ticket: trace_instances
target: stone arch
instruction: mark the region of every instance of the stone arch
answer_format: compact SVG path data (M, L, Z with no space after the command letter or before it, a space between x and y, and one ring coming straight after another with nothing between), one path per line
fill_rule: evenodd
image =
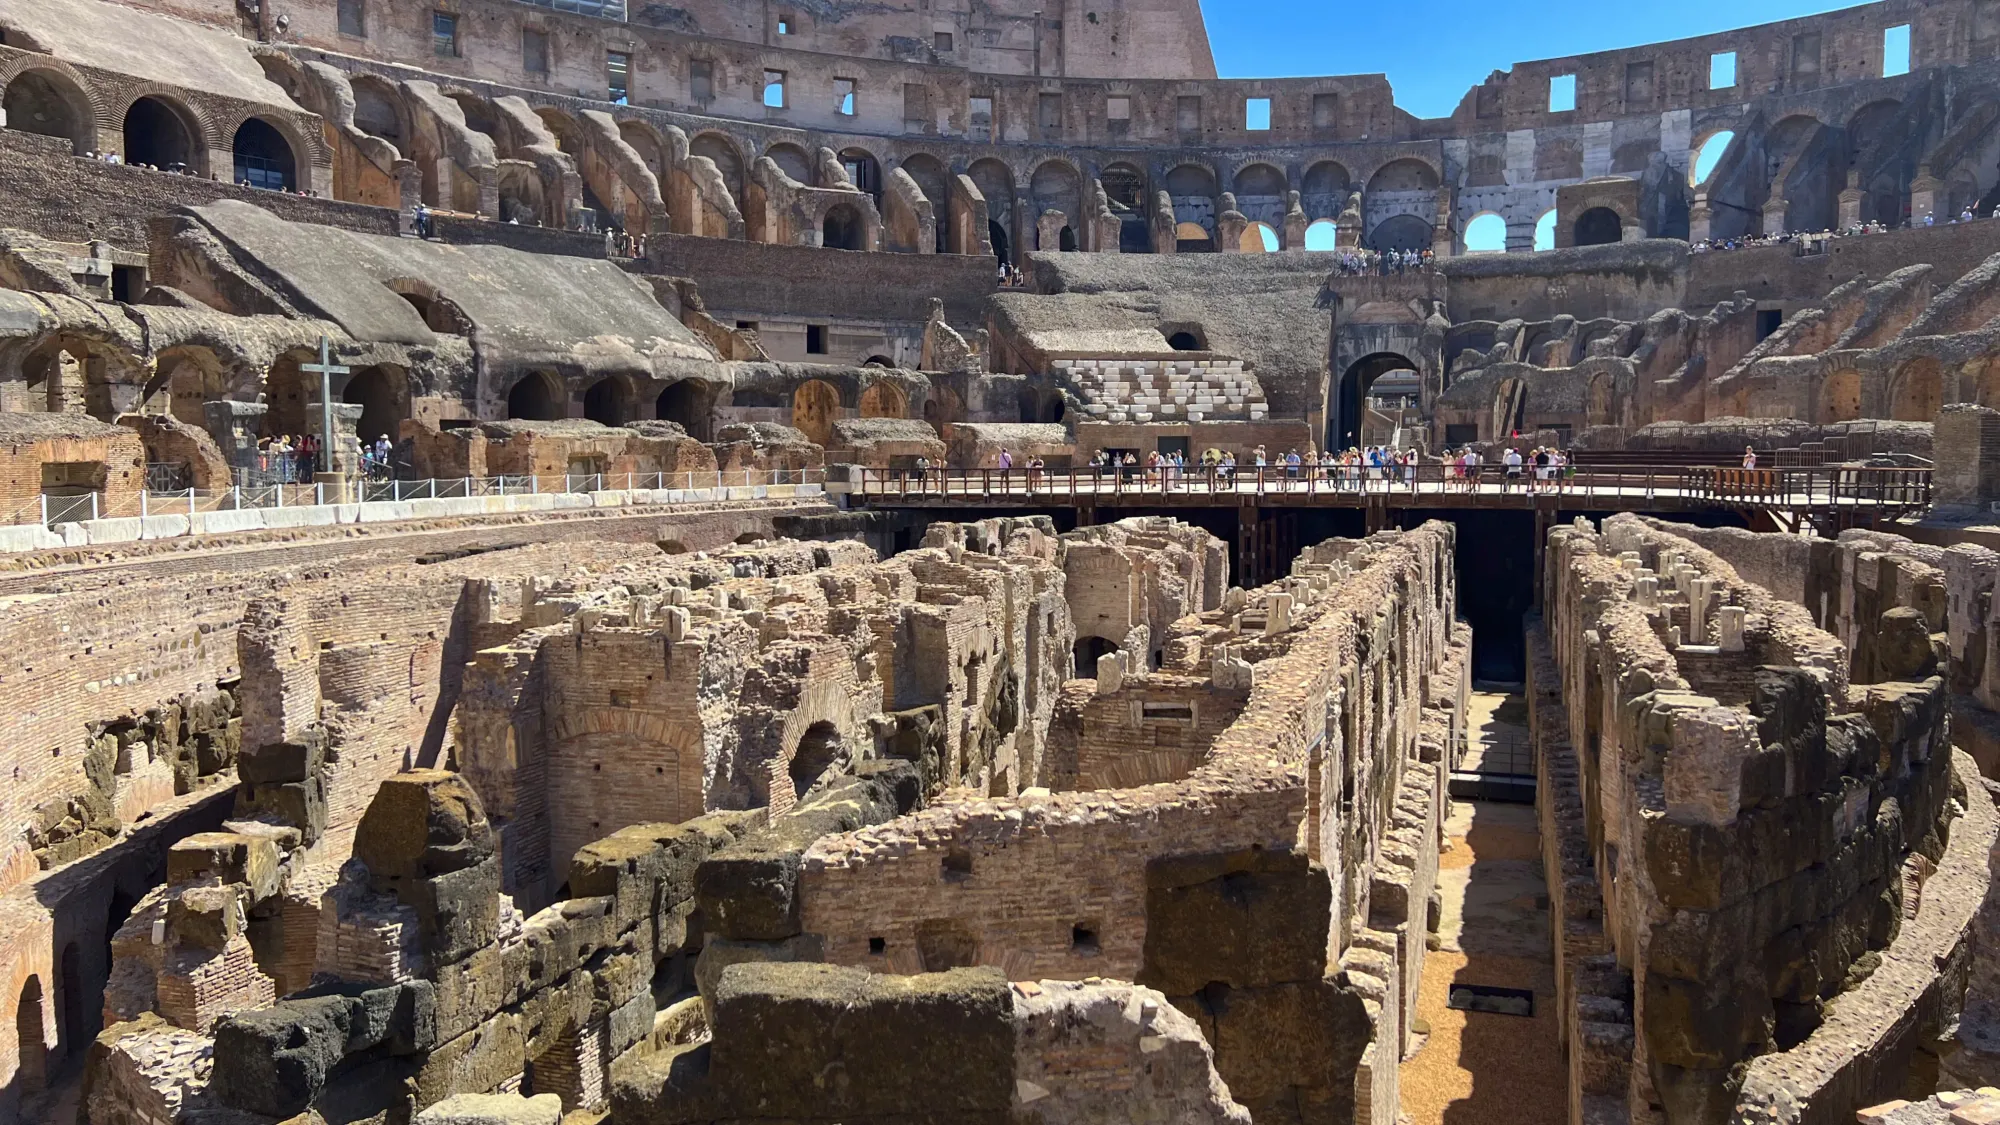
M583 154L583 132L579 124L567 113L557 108L546 106L536 106L533 111L555 140L559 151L574 158L580 158Z
M43 988L39 976L30 974L24 983L17 1001L16 1023L19 1087L22 1093L40 1092L48 1087L48 1048Z
M1433 225L1416 215L1402 214L1388 217L1376 225L1370 233L1367 241L1370 248L1380 251L1395 250L1421 250L1432 246Z
M1246 225L1238 241L1238 251L1244 253L1262 253L1273 252L1281 248L1281 241L1276 230L1269 223L1254 221Z
M129 353L112 343L73 331L60 331L43 338L21 360L26 389L34 412L83 413L108 423L133 403L122 400L120 384L130 382L135 401L145 393L145 385Z
M680 821L702 813L702 746L699 733L690 724L673 720L656 707L622 707L578 702L550 717L548 737L551 748L548 778L551 806L578 811L576 815L559 818L551 825L549 845L551 856L568 856L587 843L635 823ZM613 802L598 798L608 787L628 791ZM594 810L595 822L583 810Z
M1373 174L1368 181L1367 192L1435 191L1440 183L1440 174L1429 162L1413 157L1404 157L1387 162Z
M789 142L781 142L769 146L764 153L787 175L804 186L820 186L815 184L814 163L803 147Z
M502 129L495 108L489 100L468 90L459 87L446 91L446 96L459 107L467 128L484 135L494 142L496 156L504 159L512 155L511 149L506 143L506 131Z
M1172 204L1176 226L1177 250L1184 252L1215 250L1217 201L1220 194L1219 185L1214 170L1202 164L1184 163L1171 168L1162 181Z
M1352 175L1346 166L1335 160L1321 160L1308 168L1302 181L1301 205L1310 220L1336 219L1345 206L1352 193Z
M291 191L300 187L301 155L284 130L264 117L253 116L243 120L234 133L231 145L233 164L232 181L270 190Z
M1807 113L1794 113L1783 117L1766 130L1764 137L1765 182L1770 183L1789 159L1821 125L1818 119Z
M209 401L233 398L254 398L257 390L254 382L247 386L232 379L212 350L198 346L175 346L163 350L155 357L154 378L149 382L146 398L149 405L154 405L155 395L165 392L164 411L182 422L200 426L206 424L204 404Z
M1688 179L1691 187L1700 187L1707 183L1731 146L1735 143L1736 135L1733 130L1724 129L1710 133L1691 149L1693 155L1689 162Z
M666 182L667 154L671 149L662 134L649 122L633 118L623 118L618 121L619 136L636 153L647 170L653 173L663 186Z
M706 157L714 163L734 198L740 202L745 198L745 170L748 163L742 150L733 137L716 130L706 130L689 139L688 155Z
M514 383L507 393L507 418L525 420L558 420L568 416L567 396L560 380L551 373L538 371L525 374Z
M1898 421L1933 422L1942 403L1942 376L1938 361L1925 355L1908 361L1897 374L1891 394L1890 418Z
M870 151L856 146L842 150L837 157L853 186L874 198L879 205L881 201L884 181L880 160Z
M401 153L408 154L413 131L408 108L399 90L387 80L375 75L360 74L351 77L350 82L355 102L354 119L356 127L369 134L389 142Z
M1082 212L1082 179L1076 167L1065 159L1049 159L1037 165L1030 178L1030 195L1037 215L1053 210L1061 212L1072 226L1081 220Z
M0 100L7 128L71 141L75 155L94 149L96 112L93 100L77 80L63 71L43 66L30 66L19 71L6 81Z
M1829 375L1823 382L1819 397L1819 422L1825 423L1855 420L1861 417L1863 384L1861 372L1851 369L1845 369Z
M660 392L655 405L655 418L677 423L694 439L705 442L711 440L713 427L711 419L716 392L712 385L696 379L683 379L668 386Z
M1361 357L1350 363L1340 379L1333 428L1329 435L1334 448L1356 447L1362 444L1362 424L1368 391L1378 378L1393 371L1419 371L1419 365L1407 357L1395 352L1375 352Z
M1613 377L1608 371L1598 371L1591 374L1586 386L1585 409L1587 424L1594 426L1604 426L1617 424L1614 415L1614 393L1615 387Z
M1846 127L1850 165L1856 163L1871 145L1892 139L1881 135L1891 128L1903 109L1902 103L1894 99L1880 99L1862 106L1849 116Z
M861 418L905 418L908 413L908 396L900 386L889 382L874 382L863 391L859 401L859 412Z
M612 375L598 380L585 390L583 407L584 417L607 426L622 426L635 419L634 390L629 380L622 376Z
M456 303L443 295L433 284L419 278L399 277L385 282L386 286L405 300L418 314L433 332L457 335L470 335L471 320Z
M410 416L408 379L400 370L388 365L373 365L358 370L349 376L341 394L341 402L362 406L362 413L356 424L356 434L366 444L386 435L392 444L400 440L400 423Z
M560 226L559 217L547 213L547 199L542 180L533 165L516 161L502 162L499 169L498 188L501 221L516 220L523 223Z
M207 132L201 119L183 102L169 94L149 93L135 98L126 108L122 116L122 146L125 163L168 168L178 165L194 171L204 171Z
M800 384L793 394L791 425L805 434L811 441L824 447L831 443L834 423L841 415L840 394L833 385L822 380L812 379Z
M827 208L822 224L822 246L827 248L857 251L867 250L865 222L860 212L854 205L842 202Z
M1484 211L1473 216L1466 224L1463 234L1463 250L1468 253L1489 253L1506 251L1507 228L1505 219L1496 212Z
M902 160L900 167L909 175L933 206L934 226L934 249L940 253L953 252L948 243L950 180L950 174L942 161L927 153L916 153Z
M809 725L802 734L787 763L787 773L792 783L795 800L803 798L825 780L828 774L844 771L851 761L851 751L840 728L833 721L821 720Z
M1573 225L1573 245L1580 247L1616 243L1622 240L1622 220L1616 211L1606 207L1592 207L1579 215Z
M1240 203L1243 197L1284 197L1289 189L1289 184L1282 170L1271 164L1262 161L1250 163L1238 170L1233 180L1234 192L1238 197Z

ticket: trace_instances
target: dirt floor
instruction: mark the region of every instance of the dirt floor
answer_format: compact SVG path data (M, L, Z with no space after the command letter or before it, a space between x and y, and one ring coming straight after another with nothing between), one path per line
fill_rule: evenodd
M1549 922L1534 808L1528 805L1453 801L1446 820L1447 850L1441 857L1438 883L1442 900L1440 947L1427 954L1418 1005L1419 1031L1427 1024L1429 1035L1400 1068L1401 1108L1410 1125L1559 1125L1567 1121L1566 1072L1558 1040ZM1448 993L1454 982L1533 990L1536 999L1533 1018L1448 1009ZM1518 696L1479 693L1471 709L1475 744L1483 733L1498 741L1523 730L1508 720L1521 713Z

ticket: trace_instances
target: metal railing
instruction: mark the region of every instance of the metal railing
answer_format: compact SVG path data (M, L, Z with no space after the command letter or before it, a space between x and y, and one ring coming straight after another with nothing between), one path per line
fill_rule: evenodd
M1932 491L1930 470L1827 466L1758 470L1674 466L1540 470L1528 465L1515 472L1491 464L1469 471L1454 465L1430 463L1376 468L1352 466L1166 467L927 470L862 469L856 492L865 497L913 499L972 497L1100 498L1128 495L1194 495L1323 497L1330 501L1394 495L1456 497L1479 503L1531 502L1540 497L1642 501L1685 499L1712 505L1752 508L1875 508L1905 511L1929 507Z
M245 509L297 507L340 503L645 490L684 490L824 484L823 469L739 469L676 473L560 474L375 481L350 480L344 497L339 486L323 482L243 484L214 489L147 490L110 499L97 492L68 495L45 494L0 521L0 525L39 524L44 526L98 519L197 514Z

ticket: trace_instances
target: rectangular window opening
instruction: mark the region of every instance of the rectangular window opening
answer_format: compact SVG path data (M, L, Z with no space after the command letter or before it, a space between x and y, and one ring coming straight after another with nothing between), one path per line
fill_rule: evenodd
M522 49L523 67L526 72L533 74L547 74L549 69L548 36L545 31L533 28L524 28L522 34Z
M944 31L934 32L934 51L939 54L951 54L954 50L954 36L952 32Z
M1338 93L1320 93L1313 96L1313 125L1316 130L1331 130L1337 126L1338 118Z
M823 355L828 353L827 340L827 325L809 324L806 329L806 350L808 354L817 355Z
M1201 98L1197 96L1179 96L1176 105L1176 128L1183 133L1198 133L1201 129Z
M695 102L706 103L713 98L713 63L708 60L690 60L690 96Z
M606 60L608 93L609 100L615 104L628 104L630 63L630 55L622 52L607 52Z
M906 130L913 131L926 130L930 121L930 87L916 83L906 83L904 87L905 95L905 109L904 116Z
M1549 112L1564 112L1573 111L1576 107L1576 76L1571 74L1552 76L1549 87Z
M1038 96L1038 120L1041 128L1047 132L1059 132L1062 127L1062 95L1055 93L1043 93Z
M843 78L835 77L834 83L836 113L843 116L854 116L856 112L856 80L851 78Z
M1911 25L1904 24L1886 29L1884 33L1882 77L1898 76L1909 73L1911 62Z
M439 57L457 57L459 53L457 19L454 14L434 10L433 17L433 40L434 54Z
M365 16L363 0L338 0L338 30L340 34L360 38L366 38Z
M762 105L769 108L784 108L786 104L785 95L785 72L765 69L763 77Z
M1247 98L1245 102L1245 129L1251 131L1268 131L1271 127L1271 98Z
M968 126L971 139L978 141L990 141L993 136L993 98L989 96L975 96L968 99Z
M1106 99L1106 118L1111 121L1129 121L1131 117L1131 99L1127 96L1111 96Z
M1712 53L1710 59L1709 89L1714 90L1734 88L1737 83L1737 53L1733 51Z
M792 16L788 15L781 15L778 19L776 33L781 36L792 35L794 20Z

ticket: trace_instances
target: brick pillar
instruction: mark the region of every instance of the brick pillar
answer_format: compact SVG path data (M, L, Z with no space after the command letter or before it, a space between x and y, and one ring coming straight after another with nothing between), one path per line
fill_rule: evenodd
M1969 404L1954 404L1943 407L1936 418L1934 436L1934 504L1938 507L1966 507L1987 510L2000 495L2000 411Z
M598 1018L580 1026L572 1024L532 1064L532 1093L537 1094L553 1093L561 1098L565 1112L600 1109L606 1104L608 1061L606 1057L607 1036L605 1019Z

